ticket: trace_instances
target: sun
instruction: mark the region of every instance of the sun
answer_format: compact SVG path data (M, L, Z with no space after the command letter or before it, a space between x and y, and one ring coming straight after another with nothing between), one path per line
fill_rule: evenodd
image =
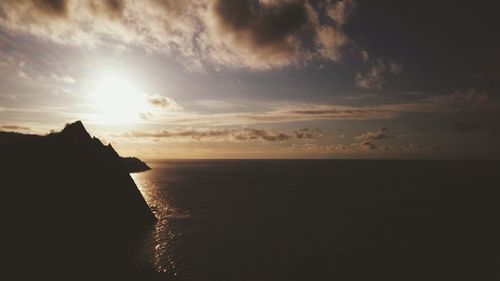
M134 122L139 120L140 113L146 112L151 108L147 102L147 95L141 92L135 83L131 79L113 74L109 75L104 75L97 80L91 91L90 96L97 114L99 121L117 123Z

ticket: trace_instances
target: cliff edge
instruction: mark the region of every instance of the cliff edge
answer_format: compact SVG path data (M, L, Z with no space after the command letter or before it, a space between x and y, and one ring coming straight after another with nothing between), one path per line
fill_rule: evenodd
M11 269L21 274L29 274L24 268L30 268L30 273L37 272L39 277L45 272L52 274L73 274L82 271L89 274L106 272L113 275L130 271L136 264L134 260L139 243L153 225L155 217L135 184L121 158L110 145L103 145L99 139L91 137L81 122L77 122L68 125L60 132L42 136L5 132L0 132L0 164L2 193L5 200L2 215L6 224L2 227L10 245L7 250L8 257L12 262Z
M130 173L135 173L147 171L152 169L148 166L148 165L139 159L135 157L122 157L122 161L127 168Z

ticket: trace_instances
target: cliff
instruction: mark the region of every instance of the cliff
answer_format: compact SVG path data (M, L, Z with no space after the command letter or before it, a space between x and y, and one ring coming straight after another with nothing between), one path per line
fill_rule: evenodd
M130 173L134 173L146 171L151 169L148 165L139 159L135 157L122 157L122 161L127 168Z
M155 218L118 154L110 145L104 145L96 138L92 138L79 121L68 125L60 132L42 136L0 132L0 165L3 205L2 215L6 223L2 228L9 244L6 253L13 263L10 268L21 275L36 272L37 276L60 274L81 274L108 273L113 277L124 272L135 272L134 254L141 239L153 225ZM30 268L29 272L22 268Z

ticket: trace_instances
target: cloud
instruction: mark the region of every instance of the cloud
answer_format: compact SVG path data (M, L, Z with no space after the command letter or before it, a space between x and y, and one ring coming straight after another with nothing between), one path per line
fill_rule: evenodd
M91 11L95 14L101 14L106 16L112 19L118 19L123 18L126 4L124 0L90 0L88 4Z
M298 139L315 139L320 138L323 136L323 132L319 129L316 128L316 129L303 128L295 132L295 137Z
M368 151L372 150L376 150L378 147L374 144L370 142L366 141L360 144L360 146L361 150L368 150Z
M392 74L398 74L402 72L403 70L403 66L400 64L396 62L390 62L389 64L389 68Z
M236 125L249 124L280 123L319 120L361 120L384 119L392 119L397 117L401 113L393 109L388 109L376 107L352 107L332 105L302 104L288 106L278 106L262 112L244 112L226 113L206 114L190 113L186 112L172 116L168 116L162 121L178 125Z
M209 5L208 14L208 33L213 41L211 45L226 51L220 54L216 53L212 58L217 64L249 67L255 69L267 69L295 65L303 65L316 58L321 60L338 61L342 58L342 49L350 42L342 29L350 11L354 6L351 1L326 2L326 8L321 9L315 1L294 0L290 1L236 1L218 0ZM339 17L331 17L329 12L335 10Z
M76 82L76 80L72 77L68 75L66 75L60 76L54 73L51 73L51 77L55 80L57 81L71 84Z
M331 154L375 153L391 153L392 156L395 153L416 153L437 151L445 149L442 145L437 145L433 144L429 145L425 145L412 143L399 145L377 145L371 142L366 141L361 143L341 144L328 144L306 143L293 143L289 146L282 149L286 151L297 152L304 151L310 153Z
M369 57L369 53L365 50L364 50L360 52L360 56L361 60L366 62L369 61L370 55Z
M306 128L292 133L275 132L270 130L252 128L210 129L204 128L206 129L188 129L162 130L157 132L131 131L120 135L120 137L138 139L142 138L165 139L169 139L177 141L187 141L191 140L202 141L252 141L279 142L288 140L317 139L322 137L322 132L318 129L310 129Z
M281 3L276 2L272 3L259 3L255 4L250 1L230 1L221 0L214 1L210 9L210 15L214 20L213 28L217 37L221 40L223 40L233 53L246 53L248 56L247 63L254 65L264 63L264 59L267 58L271 64L281 65L292 64L294 60L300 59L302 50L299 39L295 35L308 27L309 21L308 15L303 1L288 1Z
M23 126L15 125L2 125L0 128L1 130L14 131L27 131L31 130L31 128Z
M378 140L383 139L391 137L388 135L387 128L384 127L374 132L367 132L356 137L356 139L361 140L367 141L372 140Z
M292 138L292 136L288 134L282 133L274 133L266 130L258 129L247 128L231 132L231 135L234 140L241 141L258 140L262 140L271 142L288 140Z
M416 152L433 151L437 151L445 148L441 145L424 145L412 143L400 145L377 145L373 143L365 141L359 145L359 150L370 151L393 152ZM350 145L356 149L356 144Z
M169 109L172 110L176 111L181 110L183 109L181 105L180 105L172 99L164 96L158 95L149 95L147 98L148 103L156 107Z
M356 6L352 0L335 1L293 0L282 1L272 0L243 0L239 1L217 0L208 1L200 0L146 0L142 1L122 0L29 0L25 1L5 0L0 3L0 26L9 30L25 33L63 44L85 45L92 46L102 44L119 42L142 47L149 51L165 53L175 56L188 67L193 69L202 68L204 63L212 63L219 66L248 68L257 70L304 65L314 59L328 61L339 61L342 57L342 50L349 44L350 40L343 30L343 26L347 23Z
M285 103L267 104L262 111L254 112L240 112L203 114L185 111L164 117L161 121L171 124L180 125L242 125L272 123L279 123L320 120L377 120L394 119L406 113L432 114L439 113L447 113L452 114L457 113L487 111L495 111L500 110L500 101L491 95L473 90L465 92L456 92L452 94L426 97L412 103L391 103L368 106L348 106L333 104Z
M329 5L327 8L327 15L335 22L340 25L345 24L356 6L355 2L351 0L346 0L342 1L338 1L333 5Z
M411 144L404 145L397 147L396 146L396 150L403 151L417 151L415 152L422 151L434 151L443 150L445 147L441 145L435 145L437 144L429 145L422 145L413 143L409 143Z
M427 97L419 101L411 103L404 103L383 106L388 109L398 110L402 112L427 113L449 113L472 112L478 112L483 111L483 112L500 110L500 100L485 92L480 92L474 89L470 89L466 91L457 91L450 94L442 95L435 95Z
M494 98L490 95L484 92L479 92L474 89L470 89L466 91L458 91L451 93L453 94L438 96L434 96L428 99L428 102L433 105L435 109L439 109L443 111L453 111L451 112L461 111L466 112L481 111L500 110L500 100Z
M218 130L202 129L194 130L196 129L178 129L176 130L163 130L156 132L136 131L132 131L122 134L121 137L132 138L152 138L175 139L210 140L215 140L223 138L228 138L230 131L225 129Z
M386 65L380 60L375 61L366 71L362 72L357 72L355 78L355 82L358 87L365 89L380 89L386 82L383 75L386 70Z
M47 16L60 17L66 17L68 12L68 5L67 1L63 0L32 0L24 2L31 2L33 6L33 8L37 10L38 12L47 14Z
M150 112L140 112L139 114L139 118L146 121L149 120L150 120L155 116Z
M355 82L358 87L365 89L381 89L387 81L384 75L388 72L394 75L400 74L403 70L403 66L399 63L393 61L388 63L381 59L376 59L371 62L366 70L362 71L356 71ZM361 51L361 59L366 62L369 61L369 54L365 51Z

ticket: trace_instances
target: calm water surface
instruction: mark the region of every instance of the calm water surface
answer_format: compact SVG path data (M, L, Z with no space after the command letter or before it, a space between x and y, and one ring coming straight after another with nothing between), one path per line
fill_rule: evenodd
M197 160L193 161L164 161L148 162L153 170L132 176L159 219L144 248L143 254L145 262L154 264L157 270L182 280L321 280L338 277L342 280L368 278L375 276L404 280L430 280L430 271L437 278L447 278L455 274L463 276L469 271L459 272L460 264L465 263L476 273L475 262L483 264L483 273L491 274L477 256L485 251L474 239L488 241L488 236L475 237L477 232L487 231L481 221L489 218L479 214L489 196L481 197L495 188L490 179L499 166L497 162L405 161L367 161L363 160L311 161L270 160L266 161Z

